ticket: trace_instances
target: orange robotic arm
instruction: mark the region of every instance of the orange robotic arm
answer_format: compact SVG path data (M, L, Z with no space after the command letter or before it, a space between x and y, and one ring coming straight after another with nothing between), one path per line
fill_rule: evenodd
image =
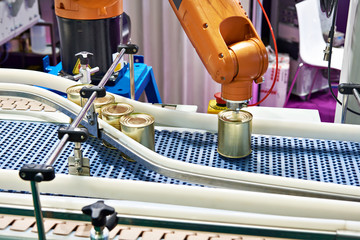
M94 20L114 17L120 15L123 11L123 4L122 0L55 0L55 9L56 15L64 18L80 20Z
M181 24L186 33L196 50L207 70L215 81L222 84L222 98L228 102L228 107L235 109L241 108L241 105L248 102L252 96L252 81L258 82L266 71L268 66L268 58L266 49L241 4L238 0L169 0L169 1Z

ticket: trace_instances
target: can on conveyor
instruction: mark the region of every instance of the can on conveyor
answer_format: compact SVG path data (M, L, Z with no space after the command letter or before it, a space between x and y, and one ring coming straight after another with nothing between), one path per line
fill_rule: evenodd
M134 110L133 106L129 104L117 102L113 103L110 103L105 105L101 107L100 112L101 119L103 120L120 131L121 129L120 121L121 117L125 116L132 113ZM117 149L107 142L103 140L103 144L107 147L113 149Z
M218 153L223 156L229 158L242 158L248 156L251 152L251 143L252 121L253 117L251 113L242 110L238 111L228 110L224 110L218 114Z
M134 108L130 104L117 102L113 103L107 104L101 107L101 119L119 130L121 130L120 122L120 118L123 116L130 114L134 111Z
M88 86L86 87L94 86L90 84L77 84L79 85L75 85L68 88L66 90L68 100L69 100L75 103L80 106L81 106L82 102L81 99L82 99L80 95L80 91L83 87Z
M110 94L111 93L106 93L105 97L97 98L95 99L93 103L95 108L95 110L99 115L100 118L101 116L101 107L102 107L108 104L113 103L115 102L115 98L114 95ZM84 106L88 100L88 98L82 98L81 102L82 104L82 106Z
M125 134L146 147L152 150L156 149L155 148L155 138L154 119L152 115L141 113L134 113L124 116L120 119L121 131ZM128 160L130 160L128 156L123 156Z

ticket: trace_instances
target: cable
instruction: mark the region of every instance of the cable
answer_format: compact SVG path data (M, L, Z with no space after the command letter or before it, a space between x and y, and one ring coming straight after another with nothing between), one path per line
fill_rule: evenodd
M4 64L8 59L9 55L8 46L9 43L7 43L2 46L3 50L5 53L5 55L3 59L1 60L0 65ZM0 56L2 56L2 52L1 54Z
M332 55L333 41L335 30L335 22L337 14L338 4L338 0L335 0L334 14L332 22L332 25L329 34L330 43L329 50L329 57L327 73L327 78L330 91L330 92L332 96L337 102L339 104L342 106L342 102L336 97L332 89L331 84L330 78L331 62ZM353 110L349 108L347 108L347 110L354 114L359 115L360 115L360 113Z
M331 15L334 8L334 6L335 0L320 0L320 2L321 10L327 14L325 15L329 18Z
M261 100L254 104L250 104L247 106L256 106L263 102L271 93L275 85L278 73L278 52L275 35L274 34L272 26L264 8L260 1L261 0L257 0L260 6L268 24L270 30L274 43L274 47L276 58L276 69L274 79L271 87L265 96Z

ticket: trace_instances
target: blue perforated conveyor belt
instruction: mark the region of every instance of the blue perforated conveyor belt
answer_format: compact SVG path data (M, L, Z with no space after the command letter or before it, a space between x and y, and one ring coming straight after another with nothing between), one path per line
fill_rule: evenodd
M217 135L210 133L194 133L162 130L155 133L156 152L165 156L181 161L220 168L278 176L335 183L339 184L360 186L360 165L359 142L348 142L265 136L252 136L252 154L246 158L239 160L233 160L220 157L217 151ZM24 163L45 163L58 142L57 130L60 125L49 123L7 121L0 121L0 168L18 170ZM90 158L90 175L100 177L137 180L177 184L189 184L184 182L166 177L148 170L140 164L124 160L118 150L113 150L105 147L99 139L91 138L82 146L84 157ZM57 173L68 174L67 158L73 154L73 143L68 143L55 165Z

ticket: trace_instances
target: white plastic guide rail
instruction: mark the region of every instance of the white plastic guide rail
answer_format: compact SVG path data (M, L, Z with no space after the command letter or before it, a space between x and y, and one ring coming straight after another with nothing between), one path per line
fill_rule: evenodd
M112 127L99 119L102 129L102 138L107 141L114 144L119 150L130 156L147 168L169 177L200 184L225 188L249 190L254 191L311 196L357 201L360 199L360 193L358 188L347 186L286 178L233 171L202 166L175 161L152 151L143 146ZM270 134L265 131L271 131L271 134L281 136L298 135L298 137L318 138L320 133L323 138L344 140L347 141L359 141L359 137L353 133L360 131L359 126L355 126L336 124L309 123L305 125L298 123L298 129L294 129L294 123L263 121L259 119L253 123L253 133ZM71 116L75 116L82 108L70 102L62 97L48 91L29 86L14 84L1 84L1 94L5 94L9 96L18 96L35 98L58 109L63 112L67 113ZM201 115L201 122L210 122L209 128L216 126L216 116L171 111L153 107L151 114L158 116L165 116L164 112L173 113L167 115L167 121L172 121L171 116L178 114ZM127 99L120 98L118 101L130 101L133 105L143 105ZM82 125L86 127L90 125L86 121L82 121ZM190 124L197 124L197 120L193 120ZM138 107L138 111L144 110Z
M219 169L180 162L160 155L144 147L104 122L99 119L102 129L102 138L107 141L111 138L117 145L118 149L134 158L147 168L169 177L210 186L226 188L287 194L294 194L308 196L321 196L327 198L343 199L356 201L360 199L360 189L350 186L340 186L335 184L323 183L257 174ZM7 83L1 84L0 95L28 97L36 99L73 117L82 109L78 106L51 92L41 89L24 85L22 84L34 84L65 92L66 88L74 85L72 81L48 74L24 70L0 69L0 82L12 82L12 84ZM294 121L262 119L258 118L253 120L253 134L296 137L360 142L360 137L356 133L360 131L360 126L341 124L315 123L306 123ZM128 103L134 106L138 112L148 113L154 116L158 124L184 128L201 129L216 133L217 116L206 114L185 112L159 108L115 95L116 100ZM82 125L89 126L86 121L82 121Z

